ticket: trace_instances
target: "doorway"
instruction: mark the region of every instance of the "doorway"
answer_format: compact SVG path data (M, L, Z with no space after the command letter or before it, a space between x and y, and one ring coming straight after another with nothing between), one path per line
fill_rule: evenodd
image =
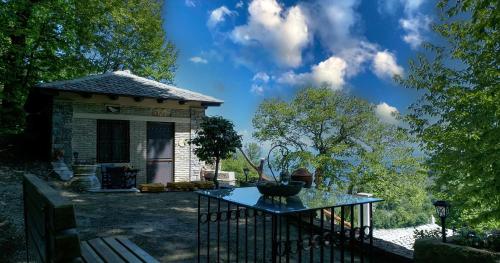
M174 180L174 138L174 123L164 122L147 122L147 179L148 183L160 183L165 184Z

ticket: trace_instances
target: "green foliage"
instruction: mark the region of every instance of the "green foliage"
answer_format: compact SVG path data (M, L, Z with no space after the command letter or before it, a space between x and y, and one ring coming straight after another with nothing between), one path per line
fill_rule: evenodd
M423 95L420 100L411 106L411 112L407 117L413 132L421 139L422 145L429 157L428 166L432 173L435 184L434 191L436 198L448 200L452 202L452 221L466 223L477 228L500 228L500 131L500 79L499 66L500 35L497 28L500 23L500 14L498 10L498 1L470 0L451 2L443 0L439 5L442 15L441 23L434 25L434 29L445 41L438 44L427 44L425 53L418 55L416 59L410 62L410 69L408 77L399 81L405 87L422 91Z
M192 181L190 182L175 182L167 183L167 189L173 191L193 191L201 189L213 189L214 187L214 183L210 181Z
M35 0L0 1L0 75L0 98L2 102L0 109L0 133L14 133L23 130L24 118L23 106L30 88L36 83L73 78L120 69L128 69L137 74L172 83L174 77L175 63L177 53L172 43L168 41L162 28L163 21L161 17L162 1L150 0L134 0L130 1L112 0L108 1L92 0L85 1L71 0L66 1L54 0L41 1Z
M376 117L372 105L365 101L327 88L308 88L302 90L289 102L274 99L264 101L259 107L252 122L256 131L254 136L260 140L293 147L290 157L292 164L291 170L301 167L307 167L315 170L316 183L321 188L329 187L336 190L350 193L357 192L369 192L385 200L375 210L376 215L385 219L376 221L377 225L383 227L397 227L425 223L431 211L430 203L426 191L426 170L420 159L414 156L413 140L404 130L393 125L383 123ZM330 185L325 185L323 178L330 178Z
M423 239L427 238L440 239L442 238L442 233L441 228L435 228L431 229L420 229L422 230L415 229L413 233L415 233L413 235L414 239Z
M463 228L458 230L456 234L453 238L453 243L455 244L472 247L480 249L486 249L495 252L500 252L500 231L497 230L495 231L477 232L471 229L467 228Z
M189 142L196 146L194 152L199 159L210 164L215 164L215 170L214 183L218 186L217 180L219 164L220 160L228 158L232 154L236 152L236 149L242 146L241 141L241 136L236 133L232 122L219 116L212 117L204 117L202 122L200 124L200 128L196 133L196 137Z
M235 172L235 176L238 182L245 182L245 176L243 170L245 168L249 169L248 181L258 181L258 174L249 164L244 157L242 153L238 151L230 156L229 158L222 160L222 164L221 168L225 171L231 171ZM243 149L249 158L253 163L258 163L260 159L261 155L261 150L260 146L256 143L248 143Z

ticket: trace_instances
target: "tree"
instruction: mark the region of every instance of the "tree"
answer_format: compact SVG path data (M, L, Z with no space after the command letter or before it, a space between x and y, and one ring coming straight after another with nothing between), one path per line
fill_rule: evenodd
M432 173L435 197L451 201L454 222L465 223L478 228L500 228L500 81L499 66L500 35L497 29L500 23L499 2L482 0L447 1L443 0L438 5L441 12L441 20L439 24L434 25L434 31L443 38L438 44L427 43L425 51L419 54L415 60L410 61L409 77L400 80L401 84L408 88L420 90L424 95L410 107L411 111L407 116L412 131L421 139L423 147L429 158L427 163Z
M30 88L36 83L73 78L120 69L128 69L137 74L168 82L173 81L173 74L175 69L176 51L172 43L167 40L163 31L161 14L162 2L154 0L139 0L125 1L113 0L107 1L93 0L83 1L71 0L67 1L47 0L8 0L0 2L0 76L0 133L15 133L22 130L24 117L23 106Z
M363 146L363 142L374 125L378 124L378 120L374 114L371 106L365 101L353 97L349 97L339 92L326 88L308 88L300 91L290 103L276 99L266 100L259 107L253 119L253 124L256 130L254 136L260 140L288 146L297 149L293 154L302 162L299 164L312 164L315 169L316 184L320 187L325 176L334 179L339 179L339 173L348 165L348 158L354 154L354 148Z
M231 154L236 152L236 149L242 147L241 138L234 129L234 125L230 121L218 116L212 117L204 117L202 122L200 124L200 128L196 133L196 137L189 142L196 146L194 152L199 159L210 164L215 164L215 175L213 180L217 188L219 185L217 179L218 178L219 164L222 159L228 158Z
M291 149L289 160L292 164L292 169L302 167L313 168L316 185L320 188L332 187L336 190L350 193L359 192L370 192L386 200L378 213L395 214L399 216L384 226L401 226L426 222L429 202L425 189L426 185L426 169L415 155L413 146L414 142L404 129L380 121L375 114L373 105L365 101L328 88L307 88L299 91L290 102L274 99L264 101L259 107L253 119L255 131L254 136L260 140L285 145ZM325 179L329 179L330 185L325 185Z

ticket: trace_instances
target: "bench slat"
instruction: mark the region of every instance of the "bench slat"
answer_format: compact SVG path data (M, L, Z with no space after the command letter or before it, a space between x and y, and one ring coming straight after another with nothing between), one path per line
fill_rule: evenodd
M117 263L126 262L123 260L108 246L99 238L97 238L88 241L89 245L93 248L96 253L104 259L104 261L109 262Z
M132 253L124 246L115 239L116 238L110 237L106 237L108 238L103 238L104 242L110 247L121 257L126 261L129 263L142 263L142 262L136 255Z
M125 238L121 237L117 237L116 240L117 240L126 247L133 253L139 257L139 258L145 262L150 263L159 263L159 262L142 249L140 248L135 244L129 240Z
M102 260L94 251L89 245L87 242L88 241L85 241L81 242L81 248L82 256L85 262L90 263L105 263Z

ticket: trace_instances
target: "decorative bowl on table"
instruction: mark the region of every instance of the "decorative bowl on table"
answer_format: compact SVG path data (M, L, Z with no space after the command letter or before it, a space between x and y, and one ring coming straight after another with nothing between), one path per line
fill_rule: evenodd
M300 192L304 185L304 182L300 181L291 181L287 184L283 184L274 182L262 182L258 184L257 183L257 188L260 193L265 196L274 196L287 197L296 195Z

